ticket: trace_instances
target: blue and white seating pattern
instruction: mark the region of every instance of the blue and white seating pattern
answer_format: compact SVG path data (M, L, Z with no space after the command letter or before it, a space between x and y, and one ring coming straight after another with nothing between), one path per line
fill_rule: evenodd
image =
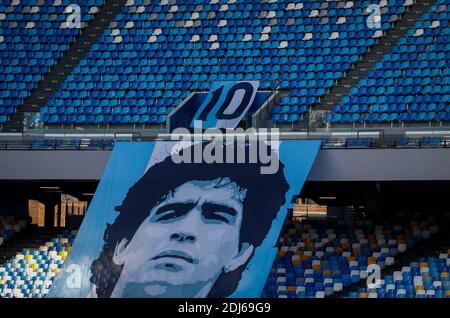
M24 99L28 97L30 92L56 62L69 47L81 30L93 17L105 0L0 0L0 123L6 122L10 116L22 105ZM68 28L69 12L68 6L79 4L81 11L81 19L80 28Z
M5 242L12 238L15 234L19 232L24 228L26 227L26 221L24 220L16 220L15 217L11 216L0 216L0 246Z
M450 249L446 253L442 253L437 257L419 258L417 262L413 262L408 266L404 266L400 271L396 271L391 275L385 275L382 279L377 281L377 286L371 289L365 288L361 288L357 291L349 293L348 297L353 298L445 298L450 298L450 279L449 275L450 269Z
M369 73L367 78L360 81L357 87L351 89L350 95L344 97L339 104L333 107L333 113L329 115L328 119L332 124L347 123L400 123L419 122L423 123L439 121L444 122L450 122L450 45L449 41L450 33L450 0L438 0L431 7L407 34L393 49L391 53L387 54Z
M61 235L55 238L36 249L25 249L19 253L12 259L0 266L0 296L6 298L41 298L46 296L56 276L62 267L67 256L70 251L73 241L76 235L76 231Z
M364 54L405 11L411 0L385 0L380 2L382 16L380 29L371 29L366 24L369 13L364 12L372 1L333 1L321 2L310 0L295 2L284 0L277 1L231 0L225 3L214 0L189 0L185 1L165 0L129 0L98 42L68 77L48 104L41 109L42 121L48 123L100 124L165 123L166 115L193 91L208 90L212 82L234 80L261 80L263 90L278 86L292 90L291 95L297 105L285 110L275 121L295 120L296 116L311 106Z
M285 234L279 240L279 250L268 278L262 296L273 298L322 298L341 291L352 284L358 283L362 279L367 278L367 265L376 264L383 268L394 264L395 256L406 251L438 231L437 222L431 217L428 221L411 221L407 223L397 220L387 223L375 225L370 221L311 221L300 223L292 223L287 225Z

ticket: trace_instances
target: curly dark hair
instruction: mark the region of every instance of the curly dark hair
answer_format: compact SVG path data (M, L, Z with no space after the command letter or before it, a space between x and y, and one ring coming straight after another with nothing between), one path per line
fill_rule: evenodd
M253 245L256 249L266 237L269 229L280 208L285 202L285 194L289 187L284 175L284 165L280 161L278 172L271 174L260 174L260 168L265 165L258 163L236 163L232 164L222 163L183 163L175 164L170 156L163 161L152 166L129 190L121 205L114 209L120 213L112 224L107 224L103 239L105 244L99 256L91 265L92 275L90 281L96 285L97 297L104 298L110 297L122 271L122 265L116 265L112 260L116 245L124 239L131 240L139 226L148 216L150 211L168 192L189 181L196 180L211 180L228 177L232 181L236 182L240 187L247 189L246 196L243 203L243 217L240 230L239 242L241 246L245 242ZM218 298L227 297L235 291L248 262L230 273L221 272L207 297ZM271 148L267 145L267 152L271 153ZM248 146L245 154L249 153ZM236 146L233 151L238 151Z

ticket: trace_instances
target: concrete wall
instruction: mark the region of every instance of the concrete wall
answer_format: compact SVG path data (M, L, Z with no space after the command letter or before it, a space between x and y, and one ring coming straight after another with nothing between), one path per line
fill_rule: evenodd
M415 180L419 181L436 180L450 180L450 149L439 149L337 149L321 150L308 177L308 181L404 181ZM0 151L0 180L96 180L100 179L111 152L107 151L51 151Z
M83 180L96 180L100 179L109 157L112 151L66 151L50 150L48 151L0 151L0 179L7 180Z
M309 174L308 181L412 181L410 180L425 181L450 180L450 149L434 148L428 149L349 149L321 150Z

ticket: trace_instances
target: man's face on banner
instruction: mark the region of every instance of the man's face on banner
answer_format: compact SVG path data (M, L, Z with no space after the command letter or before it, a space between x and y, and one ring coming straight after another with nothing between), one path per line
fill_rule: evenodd
M186 290L198 290L212 284L223 271L231 271L244 264L250 256L254 248L246 244L241 248L239 241L239 236L243 214L243 203L247 191L227 178L206 181L188 181L165 195L160 202L149 211L149 216L143 221L130 242L122 241L116 249L114 262L123 266L120 278L121 285L130 290L132 286L138 286L142 293L149 296L161 294L165 294L170 287L177 287L186 286Z

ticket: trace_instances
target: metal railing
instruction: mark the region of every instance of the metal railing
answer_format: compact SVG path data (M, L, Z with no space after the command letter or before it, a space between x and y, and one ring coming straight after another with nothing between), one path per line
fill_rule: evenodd
M135 136L128 138L118 138L114 137L108 138L39 138L31 139L27 138L17 139L6 139L0 140L0 150L80 150L84 151L97 150L112 150L116 142L136 142L147 141L164 140L164 138L149 137L141 136ZM393 149L416 148L450 148L450 137L417 137L419 138L405 137L396 138L394 137L381 137L377 138L359 137L337 137L323 138L310 136L305 138L289 138L295 140L310 139L321 140L321 149Z

